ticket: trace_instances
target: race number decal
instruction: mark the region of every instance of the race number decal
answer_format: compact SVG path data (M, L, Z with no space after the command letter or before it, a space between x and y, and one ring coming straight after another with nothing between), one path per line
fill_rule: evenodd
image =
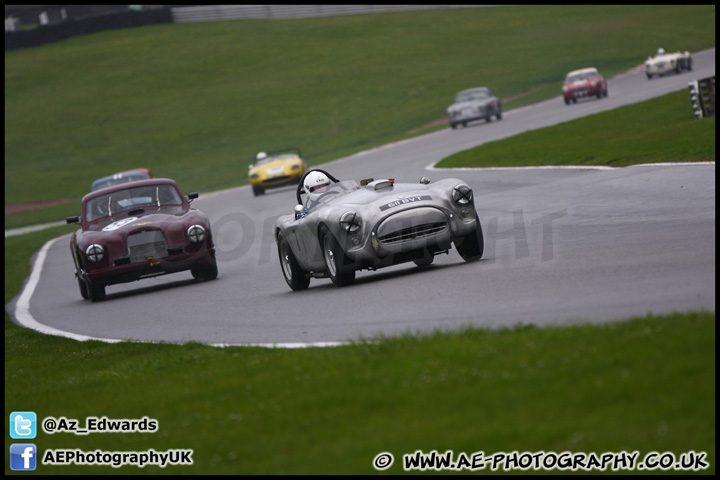
M120 228L124 226L129 224L138 219L138 217L129 217L124 219L123 219L112 223L103 228L102 231L112 231Z
M404 197L384 205L380 206L380 210L383 211L397 206L404 205L418 201L432 200L432 197L428 195L423 195L421 196L414 196Z

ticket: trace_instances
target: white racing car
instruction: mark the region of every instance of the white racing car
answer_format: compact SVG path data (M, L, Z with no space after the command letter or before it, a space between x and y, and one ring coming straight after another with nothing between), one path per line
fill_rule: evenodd
M683 52L666 53L664 49L659 48L655 57L649 57L645 63L645 71L648 79L652 79L654 75L662 76L670 72L680 73L684 70L692 71L693 61L691 54L687 51Z

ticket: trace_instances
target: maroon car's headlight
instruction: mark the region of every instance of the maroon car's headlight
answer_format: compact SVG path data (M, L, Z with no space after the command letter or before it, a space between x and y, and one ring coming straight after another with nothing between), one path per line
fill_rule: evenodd
M206 234L205 230L206 229L199 225L193 225L187 229L187 237L190 242L197 244L202 243L205 239Z
M99 263L104 257L104 253L105 253L104 249L101 245L95 244L91 244L86 250L86 255L89 260L94 263Z
M452 193L452 198L454 202L460 205L466 205L470 203L473 199L473 194L472 190L469 186L462 184L455 186Z

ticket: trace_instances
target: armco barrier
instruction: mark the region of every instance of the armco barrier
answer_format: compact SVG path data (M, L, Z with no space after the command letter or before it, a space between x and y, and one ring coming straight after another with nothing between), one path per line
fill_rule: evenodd
M494 5L207 5L197 6L162 8L89 16L84 18L72 19L49 25L44 25L28 30L5 31L5 51L60 41L78 35L88 34L110 29L121 29L161 23L179 23L250 19L271 20L338 16L438 9L489 7Z
M74 36L94 33L105 30L130 28L153 24L172 23L172 15L169 9L159 9L139 12L131 11L107 15L95 16L77 20L69 19L60 23L45 25L29 30L21 30L5 33L5 51L57 42Z
M268 20L298 18L307 18L382 13L419 10L478 7L471 5L208 5L204 6L178 7L172 8L174 22L178 23L212 21L251 19L263 19Z

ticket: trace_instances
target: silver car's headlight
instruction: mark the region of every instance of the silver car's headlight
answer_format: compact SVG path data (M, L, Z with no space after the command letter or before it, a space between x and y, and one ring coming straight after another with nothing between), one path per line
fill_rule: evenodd
M96 263L100 262L104 257L104 249L101 245L95 244L91 244L86 250L86 254L88 258L91 262Z
M464 184L461 184L454 187L452 194L452 198L454 202L460 205L466 205L470 203L473 198L473 194L472 189L468 186Z
M205 230L202 226L198 225L193 225L187 229L187 236L188 240L192 243L198 244L203 242L205 238L205 234L206 234Z
M339 222L344 231L349 233L353 233L357 231L360 227L361 223L360 217L354 212L345 212L341 217Z

